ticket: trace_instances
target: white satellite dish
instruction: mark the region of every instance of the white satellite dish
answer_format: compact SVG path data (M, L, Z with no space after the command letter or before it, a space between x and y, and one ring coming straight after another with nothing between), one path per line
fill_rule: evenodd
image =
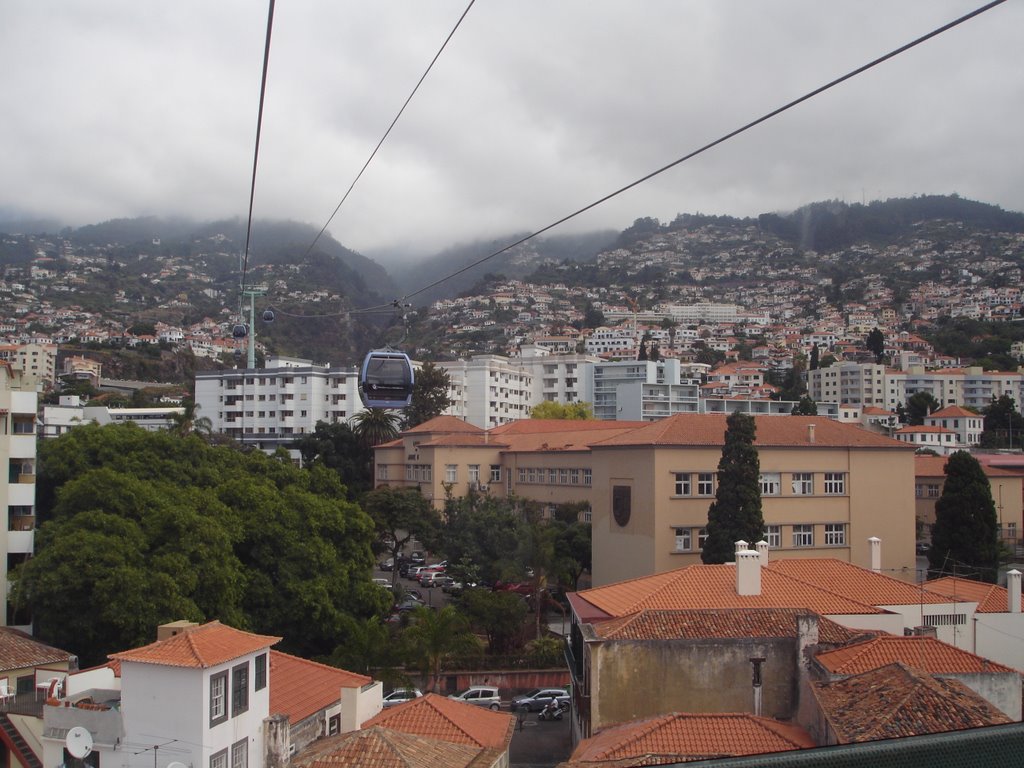
M175 761L168 764L167 768L189 768L184 763Z
M65 740L65 745L69 753L75 758L82 759L88 756L91 752L93 748L93 740L90 732L87 729L77 726L70 729L67 734Z

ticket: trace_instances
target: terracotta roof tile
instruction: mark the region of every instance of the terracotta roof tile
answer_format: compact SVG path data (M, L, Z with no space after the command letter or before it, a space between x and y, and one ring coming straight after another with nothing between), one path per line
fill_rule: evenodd
M269 655L270 673L270 714L287 714L293 725L318 711L339 701L341 688L359 688L372 682L372 678L297 657L277 651L271 650Z
M671 713L660 716L611 727L580 743L564 766L598 766L612 764L623 767L659 764L720 757L759 754L809 748L816 746L809 734L800 727L745 713Z
M188 628L169 638L138 648L113 654L108 657L121 662L128 661L182 667L207 668L221 664L268 647L280 641L279 637L257 635L224 625L216 621Z
M1011 719L987 701L958 681L936 678L914 670L901 663L896 663L838 681L812 684L812 690L839 743L851 743L920 735L1009 723Z
M928 418L982 418L979 414L969 411L961 406L951 405L930 414Z
M772 416L755 416L756 424L755 447L801 447L813 445L817 447L884 448L905 451L914 447L854 425L842 423L824 417L794 416L783 418ZM680 445L685 446L723 446L727 416L723 414L678 414L671 417L652 422L621 435L593 443L593 447ZM810 438L812 424L814 436L813 444Z
M437 695L429 693L423 696L383 711L364 723L364 727L380 726L404 732L460 744L482 747L508 748L517 719L509 714L492 711Z
M0 627L0 671L20 669L47 664L68 662L75 658L72 654L42 643L34 639L29 635L19 630L8 627Z
M931 674L1004 673L1014 673L1012 669L930 637L902 637L882 635L869 640L833 650L819 652L816 658L831 674L850 675L862 673L898 662Z
M864 600L849 598L844 594L862 594L823 579L818 583L828 583L836 591L830 591L795 578L770 566L762 569L760 595L738 596L735 585L735 565L692 565L683 568L582 591L576 594L609 617L621 617L648 609L802 608L822 615L875 614L884 612Z
M948 600L978 603L977 613L1007 613L1009 606L1009 594L1006 588L996 585L955 577L945 577L925 582L923 586L927 591L944 597ZM1024 596L1022 596L1021 607L1024 612Z
M467 768L477 760L482 753L489 750L432 739L379 727L358 730L318 740L290 761L292 768L422 768Z
M811 614L807 610L791 608L770 608L764 609L696 610L646 610L621 618L600 622L594 625L595 634L606 639L651 640L764 637L794 637L797 632L797 617ZM819 617L819 642L828 645L844 644L865 636L863 632L851 630L823 617Z
M465 432L470 433L482 433L484 430L463 420L453 416L446 415L442 415L429 420L409 429L404 431L402 434L406 434L429 433L433 432L442 433Z
M947 601L922 589L922 585L916 585L833 558L791 558L771 561L766 569L801 581L809 586L826 585L828 590L838 594L856 595L858 600L873 606L920 604L939 604Z

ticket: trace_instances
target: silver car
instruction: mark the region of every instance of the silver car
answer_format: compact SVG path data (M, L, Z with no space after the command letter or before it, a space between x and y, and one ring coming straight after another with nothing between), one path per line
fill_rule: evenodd
M451 695L447 698L454 700L461 701L465 703L488 708L492 710L499 710L501 703L497 688L488 686L470 686L469 688L459 693Z
M412 688L398 688L383 697L382 702L383 708L393 707L422 696L422 692L418 689Z
M513 711L542 711L551 700L555 700L561 709L566 710L570 707L570 695L564 688L545 688L543 689L535 689L524 695L513 700L511 707Z

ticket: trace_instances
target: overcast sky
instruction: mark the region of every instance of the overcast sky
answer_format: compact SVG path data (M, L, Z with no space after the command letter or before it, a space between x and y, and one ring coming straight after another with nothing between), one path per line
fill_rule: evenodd
M385 144L328 229L347 247L379 257L396 248L424 252L471 239L539 229L762 115L982 5L979 0L477 0ZM184 214L204 219L246 217L268 5L258 0L1 0L0 19L0 213L54 217L74 226L127 216ZM833 198L856 202L900 196L953 193L1024 212L1024 58L1021 54L1024 2L1012 0L604 204L557 231L626 227L641 215L670 220L680 211L751 216ZM324 224L467 5L469 0L282 0L276 4L254 215Z

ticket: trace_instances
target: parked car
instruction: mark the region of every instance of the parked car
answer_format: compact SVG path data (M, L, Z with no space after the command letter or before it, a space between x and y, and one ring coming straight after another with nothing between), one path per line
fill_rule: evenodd
M448 578L443 572L429 572L422 573L419 579L420 586L426 588L432 588L438 586L442 586Z
M412 566L407 570L406 577L407 578L414 581L418 581L419 576L421 572L425 571L425 566Z
M382 561L378 564L378 568L382 571L392 571L394 567L394 562L393 558L389 558Z
M425 562L425 554L421 551L412 551L410 554L410 560L413 565L423 565Z
M513 700L511 707L513 711L542 711L550 701L555 700L559 707L566 711L570 705L570 695L564 688L537 688L528 693Z
M422 692L418 689L412 688L398 688L383 697L382 702L383 708L393 707L422 696Z
M488 686L472 686L461 692L448 696L447 698L465 703L488 708L492 710L499 710L501 703L497 688Z
M391 583L389 579L376 577L373 579L373 583L386 589L391 589Z

